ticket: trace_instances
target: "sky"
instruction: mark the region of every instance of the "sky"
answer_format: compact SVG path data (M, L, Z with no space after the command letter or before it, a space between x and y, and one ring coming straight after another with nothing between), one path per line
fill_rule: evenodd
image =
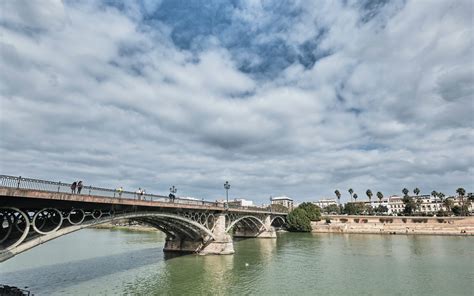
M225 197L224 181L231 182L230 198L247 198L259 203L268 203L269 197L287 195L300 202L335 196L334 189L340 189L343 202L350 198L347 190L352 187L362 200L368 188L386 195L401 194L402 188L420 188L423 195L437 189L449 196L460 186L472 193L474 186L474 3L468 0L426 0L388 1L382 0L298 1L272 0L52 1L5 0L0 2L0 174L68 182L83 180L83 184L134 191L141 186L149 193L168 194L171 184L178 188L177 196L190 196L212 200Z

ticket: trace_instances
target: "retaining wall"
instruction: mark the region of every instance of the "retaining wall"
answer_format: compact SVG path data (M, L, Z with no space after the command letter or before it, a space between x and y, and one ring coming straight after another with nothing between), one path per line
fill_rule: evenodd
M312 226L312 231L318 233L356 233L379 234L421 234L444 235L474 235L474 217L405 217L383 216L350 216L335 215L323 217L321 221L315 222L311 222Z

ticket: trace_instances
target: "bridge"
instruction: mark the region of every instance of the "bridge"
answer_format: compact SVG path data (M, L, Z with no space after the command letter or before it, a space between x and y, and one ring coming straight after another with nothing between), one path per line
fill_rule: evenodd
M280 227L285 224L287 212L274 212L271 208L249 207L234 207L224 203L177 198L151 194L137 194L133 192L88 186L84 186L81 193L72 193L71 184L66 183L0 175L0 263L18 254L46 242L81 229L101 224L127 219L150 225L166 234L164 251L190 252L203 255L210 254L234 254L233 237L276 238L275 226Z

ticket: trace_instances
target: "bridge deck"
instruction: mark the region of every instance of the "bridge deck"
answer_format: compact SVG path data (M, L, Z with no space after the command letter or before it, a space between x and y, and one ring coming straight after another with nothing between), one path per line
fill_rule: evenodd
M268 213L284 215L288 213L280 213L272 212L265 208L260 209L255 207L226 208L222 203L203 202L191 200L190 201L181 199L176 202L167 201L140 200L136 199L113 197L107 197L95 195L83 194L74 194L68 193L26 189L21 189L4 187L0 187L0 199L5 201L0 204L2 207L6 201L14 198L31 199L29 200L57 201L78 203L87 203L109 205L140 206L141 207L172 208L202 210L225 211L247 213Z

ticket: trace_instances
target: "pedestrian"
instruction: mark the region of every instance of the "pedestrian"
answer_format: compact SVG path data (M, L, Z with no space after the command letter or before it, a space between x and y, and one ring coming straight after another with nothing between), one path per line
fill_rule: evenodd
M119 198L121 198L123 191L122 185L121 188L120 186L117 190L119 195Z
M140 200L141 195L141 191L142 191L140 187L139 188L136 192L135 191L138 200Z
M145 200L145 196L144 196L146 192L145 189L142 189L140 193L141 196L143 200Z
M202 205L204 205L204 198L202 198Z
M74 194L76 193L77 182L75 180L71 185L71 193Z
M77 193L80 194L81 194L81 191L83 187L83 185L82 181L79 181L77 184Z

